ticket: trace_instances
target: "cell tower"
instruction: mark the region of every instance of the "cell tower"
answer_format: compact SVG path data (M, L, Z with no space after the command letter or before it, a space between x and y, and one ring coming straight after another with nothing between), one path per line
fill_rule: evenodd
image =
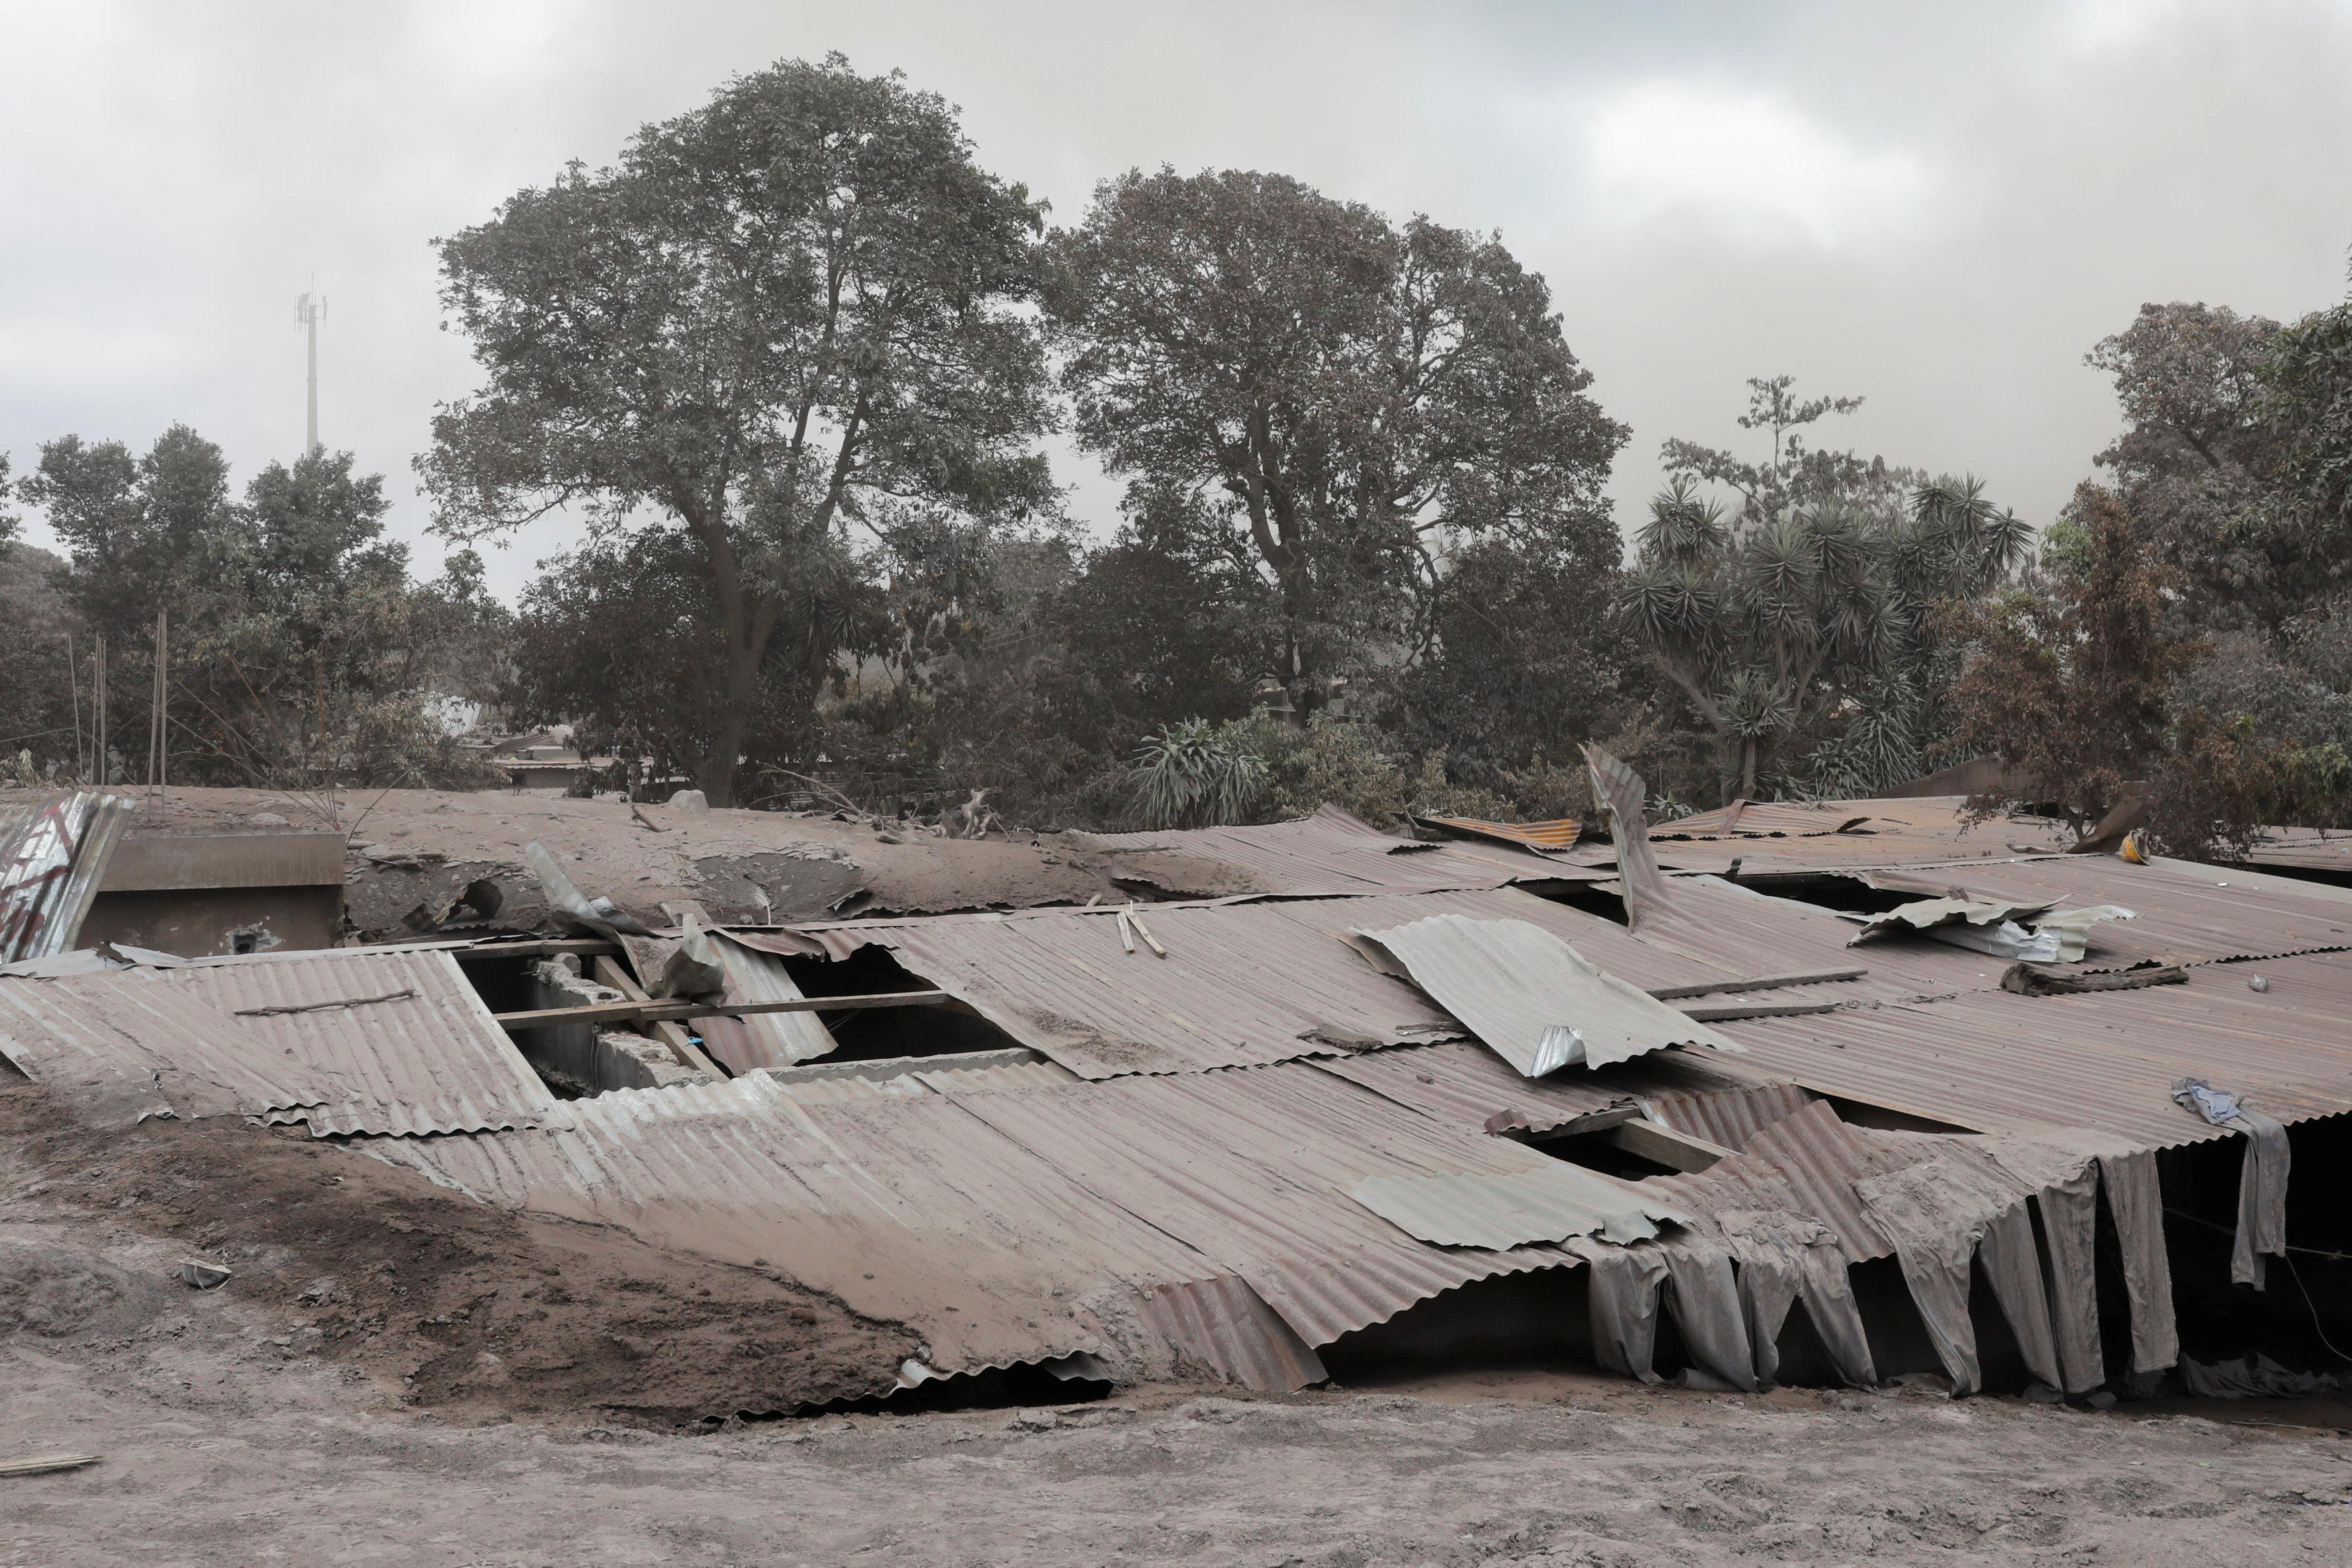
M317 455L320 450L318 420L318 324L327 314L328 302L323 295L305 293L298 297L298 322L307 330L308 378L306 455Z

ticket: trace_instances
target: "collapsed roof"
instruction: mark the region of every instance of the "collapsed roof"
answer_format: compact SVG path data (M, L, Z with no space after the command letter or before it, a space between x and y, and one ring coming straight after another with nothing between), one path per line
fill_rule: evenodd
M2352 1110L2336 1040L2352 1016L2352 911L2342 890L2203 867L2003 845L2000 856L1954 853L1969 836L1947 801L1745 809L1647 830L1633 792L1619 814L1632 853L1390 839L1333 812L1279 827L1100 837L1091 850L1234 863L1282 889L1185 901L728 926L727 992L692 1007L615 989L598 1019L697 1017L722 1072L569 1100L551 1093L469 978L486 964L566 951L655 975L667 937L410 946L199 962L100 955L0 978L0 1054L99 1121L237 1114L295 1124L490 1203L619 1225L667 1247L777 1269L922 1337L919 1358L876 1373L877 1389L1026 1362L1125 1378L1186 1369L1282 1389L1320 1379L1322 1349L1444 1291L1506 1273L1590 1269L1597 1354L1624 1373L1653 1377L1660 1303L1708 1375L1749 1388L1775 1374L1774 1330L1801 1301L1844 1377L1874 1377L1845 1270L1893 1256L1956 1388L1982 1376L1968 1306L1969 1269L1982 1267L2035 1375L2074 1392L2104 1379L2085 1224L2103 1193L2120 1236L2135 1371L2177 1354L2152 1151L2242 1134L2185 1112L2171 1085L2201 1076L2285 1124ZM2004 959L1937 939L1934 900L2020 919L2114 905L2136 917L2076 923L2067 971L2117 975L2117 988L2053 998L2002 988ZM1876 923L1725 880L1686 847L1763 859L1919 909ZM1600 1138L1669 1174L1634 1176L1564 1162L1561 1142ZM887 1051L898 1016L933 1019L950 1053ZM2160 963L2186 980L2144 990L2130 977Z

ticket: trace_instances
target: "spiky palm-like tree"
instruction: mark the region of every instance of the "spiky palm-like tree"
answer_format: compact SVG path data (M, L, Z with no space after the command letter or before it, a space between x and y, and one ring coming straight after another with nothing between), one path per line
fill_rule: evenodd
M1875 721L1906 732L1941 726L1939 658L1932 612L1940 601L1979 596L2006 576L2031 543L2030 527L1984 499L1979 481L1942 479L1916 488L1906 515L1879 518L1836 501L1733 527L1685 476L1655 498L1619 592L1618 610L1723 743L1726 786L1745 798L1780 769L1790 744L1822 736L1852 694L1901 697L1913 712ZM1906 754L1880 733L1869 749L1886 759Z

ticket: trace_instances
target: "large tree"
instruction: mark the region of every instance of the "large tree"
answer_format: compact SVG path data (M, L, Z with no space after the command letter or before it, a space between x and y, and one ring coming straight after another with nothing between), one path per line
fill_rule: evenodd
M2186 629L2274 624L2295 609L2305 591L2294 553L2254 525L2277 444L2265 408L2263 377L2278 342L2278 322L2200 303L2144 304L2130 327L2096 343L2084 362L2111 375L2126 428L2095 461L2108 471L2127 514L2166 564L2179 570L2181 596L2168 614Z
M548 187L518 193L491 221L439 244L445 300L487 377L482 392L442 408L420 467L446 534L471 539L568 507L609 525L638 514L682 534L687 553L662 565L691 573L715 634L690 674L707 727L679 740L713 803L731 802L745 733L759 710L770 643L805 587L854 549L891 562L936 540L949 522L987 528L1050 511L1056 497L1031 443L1050 423L1043 351L1031 311L1041 206L977 165L950 106L891 77L862 78L836 55L819 66L793 61L729 83L706 108L639 131L611 169L570 168Z
M135 721L125 722L151 688L156 617L168 614L170 777L189 780L283 785L341 777L411 783L449 777L450 751L427 709L459 645L495 627L500 614L479 591L477 563L461 555L446 581L420 589L409 580L406 546L382 538L387 507L381 476L355 475L350 453L316 453L263 468L236 497L221 450L187 426L175 424L138 457L122 444L66 436L48 443L18 492L39 508L69 553L54 580L79 624L108 635L108 684L115 710L106 780L142 771ZM59 688L95 673L93 661L75 678L58 661L44 678Z
M2295 565L2292 584L2305 602L2315 593L2341 590L2352 555L2352 300L2305 317L2276 335L2263 371L2262 411L2271 488L2259 520L2261 532L2275 555L2284 555Z
M1989 757L2026 787L2021 794L1996 790L1970 801L1979 816L2027 801L2055 803L2080 830L2117 801L2126 782L2147 779L2167 758L2173 715L2167 696L2171 682L2205 654L2204 643L2168 633L2163 623L2166 595L2178 590L2179 572L2158 560L2155 548L2112 490L2080 486L2064 518L2071 538L2040 591L2017 590L1947 612L1948 628L1970 652L1954 694L1962 719L1957 740L1963 754Z
M1281 176L1232 171L1188 176L1131 172L1101 184L1082 225L1058 235L1051 299L1080 441L1129 482L1129 516L1185 525L1197 551L1217 550L1277 591L1283 635L1277 667L1301 713L1323 700L1331 677L1428 650L1436 629L1428 612L1448 549L1485 537L1522 536L1606 574L1619 551L1600 488L1625 434L1584 392L1591 378L1567 347L1544 280L1524 270L1500 241L1415 218L1402 225Z

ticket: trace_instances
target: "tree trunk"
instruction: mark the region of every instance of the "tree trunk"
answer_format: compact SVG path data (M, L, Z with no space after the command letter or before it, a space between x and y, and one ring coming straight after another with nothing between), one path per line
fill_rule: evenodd
M695 772L696 782L712 808L734 806L735 781L750 717L758 702L758 670L764 648L746 646L746 637L730 637L723 682L726 698L712 732L711 742Z

